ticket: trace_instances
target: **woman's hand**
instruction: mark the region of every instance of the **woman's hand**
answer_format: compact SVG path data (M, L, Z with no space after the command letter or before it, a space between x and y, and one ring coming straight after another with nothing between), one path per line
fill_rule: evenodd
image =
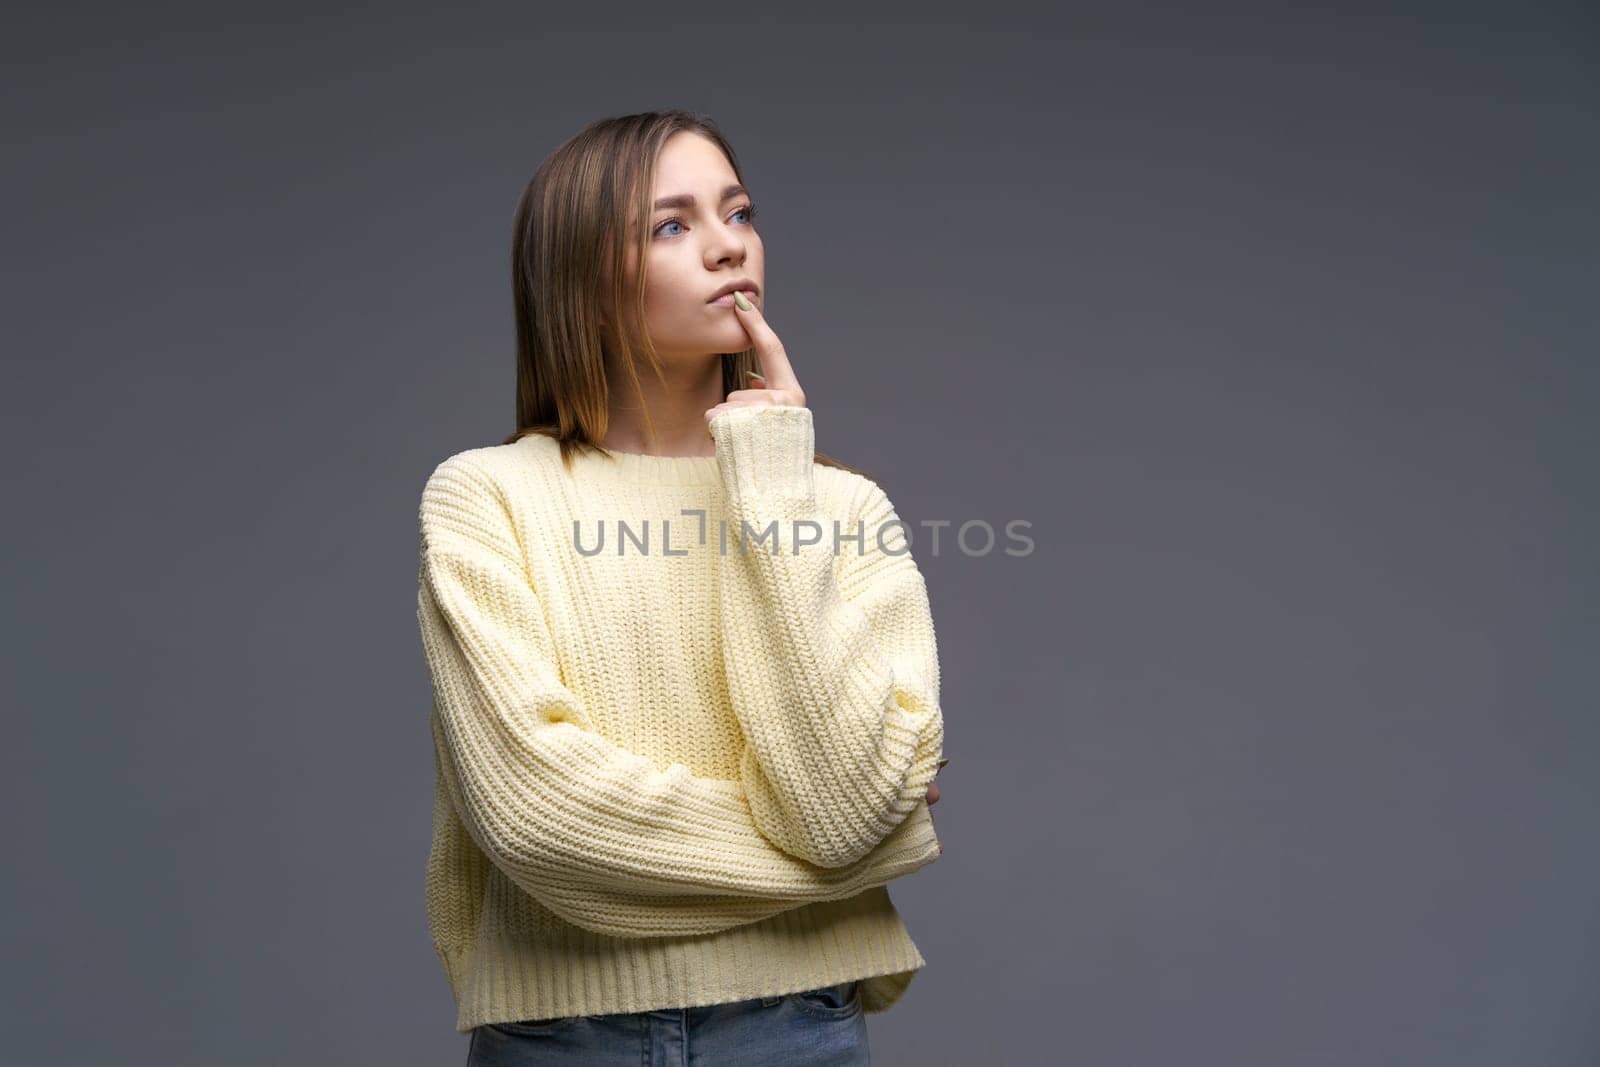
M806 406L805 397L781 342L767 323L761 311L743 292L736 291L733 296L736 315L752 342L762 369L750 388L729 391L725 400L704 412L707 424L719 412L733 407L757 405L773 405Z

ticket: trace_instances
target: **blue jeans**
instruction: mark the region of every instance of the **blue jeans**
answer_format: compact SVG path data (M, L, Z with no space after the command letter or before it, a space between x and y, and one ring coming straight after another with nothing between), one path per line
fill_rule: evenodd
M798 1067L848 1067L870 1063L867 1029L857 981L784 995L696 1007L481 1025L471 1031L467 1067L521 1067L537 1065L581 1064L596 1067L728 1067L771 1064Z

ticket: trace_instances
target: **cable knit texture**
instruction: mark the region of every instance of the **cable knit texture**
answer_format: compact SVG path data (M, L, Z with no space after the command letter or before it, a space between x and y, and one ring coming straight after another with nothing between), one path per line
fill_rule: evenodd
M729 408L713 418L714 457L582 454L566 469L555 441L541 435L455 454L436 466L421 493L418 619L433 690L434 814L426 874L427 924L456 1002L459 1032L486 1023L696 1006L789 993L859 979L866 1012L887 1011L925 962L888 897L887 883L934 862L940 851L925 797L943 747L937 649L925 584L890 500L870 478L815 464L811 409L770 405Z

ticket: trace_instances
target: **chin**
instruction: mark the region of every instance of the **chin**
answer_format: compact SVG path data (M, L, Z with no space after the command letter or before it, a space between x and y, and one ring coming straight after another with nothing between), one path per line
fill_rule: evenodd
M750 347L752 343L747 332L738 323L732 323L728 328L710 331L704 336L703 341L709 348L719 351L740 351Z
M685 338L664 346L658 340L657 347L666 357L693 361L702 358L719 358L723 354L741 352L751 347L751 342L742 329L733 333L706 335Z

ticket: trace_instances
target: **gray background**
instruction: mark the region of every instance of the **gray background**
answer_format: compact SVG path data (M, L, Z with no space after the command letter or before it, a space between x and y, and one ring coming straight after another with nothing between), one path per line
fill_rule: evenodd
M764 215L771 316L805 384L824 450L870 468L909 521L1031 521L1032 555L970 555L916 536L940 635L950 763L935 812L946 854L893 893L929 964L899 1007L869 1022L882 1064L1549 1065L1600 1062L1600 729L1596 709L1596 270L1600 38L1592 8L1437 4L1333 14L1275 6L884 12L765 7L373 9L69 6L7 19L6 114L6 796L0 1054L9 1064L458 1064L467 1049L425 932L422 887L432 789L425 669L414 619L417 497L438 460L511 431L513 382L507 256L513 203L540 158L593 117L677 105L712 114L735 142Z

